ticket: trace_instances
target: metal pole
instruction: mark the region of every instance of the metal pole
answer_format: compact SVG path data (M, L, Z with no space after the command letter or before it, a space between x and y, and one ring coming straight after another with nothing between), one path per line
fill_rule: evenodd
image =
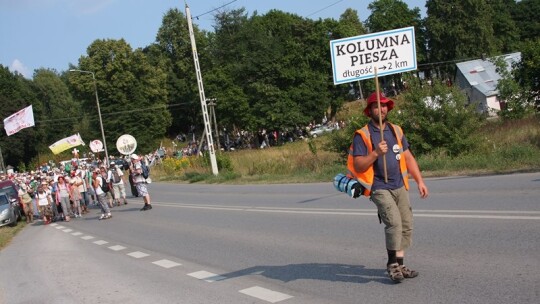
M186 12L186 17L188 25L189 32L196 73L198 84L200 99L202 110L203 117L206 136L210 158L211 163L212 171L214 175L218 175L218 169L214 145L213 141L211 128L209 120L207 107L202 78L201 72L199 64L198 55L191 17L190 10L186 2L185 8Z
M94 72L81 70L73 69L71 69L70 72L74 72L87 73L91 74L93 79L94 84L94 88L96 101L98 113L101 132L104 147L105 155L105 159L104 163L107 167L108 166L109 160L106 141L102 119L100 108L99 97L98 99L97 82Z

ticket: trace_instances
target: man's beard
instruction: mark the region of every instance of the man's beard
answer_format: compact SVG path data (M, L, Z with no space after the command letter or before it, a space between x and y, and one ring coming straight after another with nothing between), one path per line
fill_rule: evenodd
M379 115L371 115L372 120L376 122L377 123L379 123ZM382 122L385 123L387 122L387 115L385 115L383 119L382 117Z

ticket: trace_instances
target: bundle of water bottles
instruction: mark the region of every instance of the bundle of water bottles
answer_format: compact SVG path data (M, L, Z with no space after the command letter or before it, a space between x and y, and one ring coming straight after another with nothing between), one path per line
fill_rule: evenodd
M335 188L340 192L346 193L351 197L355 199L362 195L365 189L356 179L350 178L344 174L340 173L334 177L334 181L333 183Z

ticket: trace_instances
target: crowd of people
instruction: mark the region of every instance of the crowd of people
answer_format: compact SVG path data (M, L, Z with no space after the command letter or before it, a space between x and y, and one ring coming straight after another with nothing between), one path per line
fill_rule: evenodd
M11 180L18 189L18 194L23 206L22 212L28 223L33 223L35 219L41 219L45 225L57 221L63 221L68 222L74 218L80 218L89 213L92 206L99 207L101 214L98 220L104 220L112 217L111 209L129 204L126 198L126 185L132 185L136 188L137 196L142 196L145 204L141 211L151 210L152 208L147 188L147 178L143 177L144 169L148 160L133 153L128 160L121 158L112 158L107 162L90 159L82 160L74 157L69 163L61 163L58 167L47 164L40 166L38 170L27 172L17 172L0 176L0 180Z
M315 121L305 126L299 126L290 129L286 128L282 130L269 130L262 128L257 131L249 131L241 129L228 130L226 127L219 131L219 138L214 138L215 147L220 149L224 151L231 151L243 149L262 149L282 145L311 137L310 131L321 126L326 126L338 130L346 126L345 121L329 121L324 117L321 124L317 124ZM180 149L174 151L173 154L177 157L197 155L204 152L208 149L206 145L200 145L200 141L196 139L192 133L187 136L183 134L178 135L175 139L181 142L187 141L187 145ZM173 146L176 145L173 140Z

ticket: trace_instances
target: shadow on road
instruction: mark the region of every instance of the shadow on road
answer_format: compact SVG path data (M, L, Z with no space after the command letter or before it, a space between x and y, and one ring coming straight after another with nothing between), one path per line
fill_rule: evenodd
M362 265L327 264L311 263L306 263L302 264L292 264L281 266L257 266L248 268L241 270L220 275L228 279L250 275L258 275L284 282L289 282L297 280L319 280L339 282L358 283L360 284L372 282L378 282L384 284L391 284L383 269L369 269Z

